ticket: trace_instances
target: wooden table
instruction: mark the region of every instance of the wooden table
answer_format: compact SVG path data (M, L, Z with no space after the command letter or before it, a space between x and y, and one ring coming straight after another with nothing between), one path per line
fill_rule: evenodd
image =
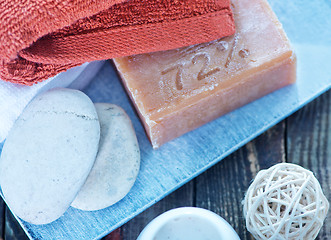
M193 206L205 208L211 210L225 218L234 228L242 240L253 239L245 227L245 220L243 215L241 202L251 181L260 169L264 169L280 162L289 162L298 164L313 171L320 182L324 193L329 200L331 199L331 91L328 91L308 105L266 132L208 170L173 193L104 238L104 240L135 240L147 223L160 214L170 209L185 206ZM4 239L28 239L8 209L1 200L0 205L1 216L0 221L0 236ZM331 239L331 210L329 212L323 227L317 239L324 240Z

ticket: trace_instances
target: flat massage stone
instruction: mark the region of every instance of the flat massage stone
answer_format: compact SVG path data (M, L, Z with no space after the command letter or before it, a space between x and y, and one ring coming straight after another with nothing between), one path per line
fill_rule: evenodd
M97 114L94 106L90 99L83 93L77 90L61 89L55 89L38 96L27 106L12 128L4 145L0 161L0 183L5 200L12 211L23 220L33 224L47 224L57 219L66 211L84 183L94 163L98 148L100 136L100 127Z
M134 129L129 118L122 108L112 104L100 103L95 104L99 118L101 129L101 134L98 153L93 167L86 182L78 194L71 206L83 210L90 211L102 209L112 205L122 199L129 192L135 181L139 171L140 165L140 151Z

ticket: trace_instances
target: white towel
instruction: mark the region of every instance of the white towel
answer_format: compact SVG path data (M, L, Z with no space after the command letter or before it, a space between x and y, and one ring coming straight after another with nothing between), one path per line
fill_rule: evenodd
M28 86L20 85L2 81L0 79L0 143L4 141L10 129L27 104L38 94L50 89L57 87L68 87L78 89L84 88L96 74L103 65L104 61L97 61L89 63L85 63L80 66L75 67L59 74L47 80L32 86Z

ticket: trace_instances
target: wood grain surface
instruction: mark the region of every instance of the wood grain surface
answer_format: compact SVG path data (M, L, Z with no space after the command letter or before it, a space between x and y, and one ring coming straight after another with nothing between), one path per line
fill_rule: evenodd
M5 210L6 206L1 197L0 199L0 238L1 240L4 239L5 222Z
M193 206L205 208L213 211L227 220L234 228L242 240L253 239L246 229L241 202L251 181L260 169L264 169L280 162L290 162L298 164L314 172L320 182L326 198L331 199L331 91L328 91L308 105L235 152L228 157L142 213L104 238L104 240L135 240L144 227L154 218L167 210L184 206ZM1 220L0 225L0 239L27 239L19 225L1 200L0 205ZM317 239L322 240L331 239L331 215L330 210L323 227Z
M300 165L312 171L320 182L323 192L330 203L331 197L331 91L329 91L292 116L287 119L286 150L287 161ZM326 240L331 239L331 211L329 210L326 220L317 239Z

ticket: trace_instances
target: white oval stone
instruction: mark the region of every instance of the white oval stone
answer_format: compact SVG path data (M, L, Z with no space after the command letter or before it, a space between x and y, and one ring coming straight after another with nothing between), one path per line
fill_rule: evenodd
M112 104L98 103L95 105L99 118L101 129L99 148L95 163L89 175L87 180L71 206L83 210L90 211L102 209L112 205L120 200L129 192L135 181L139 171L140 165L140 151L134 129L129 118L122 108Z
M67 209L84 183L94 163L97 152L100 135L100 127L95 107L89 98L82 92L76 90L62 89L55 89L38 96L32 100L17 120L12 128L4 145L0 161L0 183L5 200L13 212L25 221L35 224L44 224L52 222L61 216Z

